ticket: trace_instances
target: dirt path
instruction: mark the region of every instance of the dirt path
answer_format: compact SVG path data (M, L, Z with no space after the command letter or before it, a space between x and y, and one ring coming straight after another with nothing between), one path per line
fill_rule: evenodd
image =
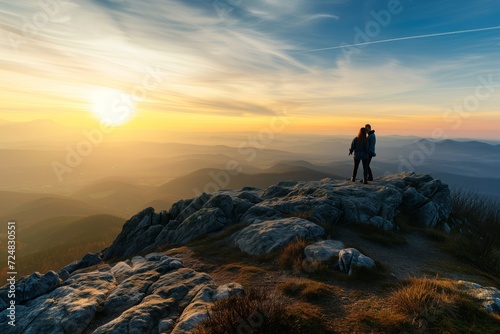
M339 235L338 239L348 245L352 245L364 253L385 266L391 276L395 279L400 280L415 276L419 277L424 276L433 277L437 274L441 277L456 280L467 280L476 282L480 284L492 284L488 278L470 273L470 266L465 265L453 256L440 249L439 243L431 240L422 232L415 231L401 235L407 240L407 244L386 246L363 238L359 233L352 229L344 227L339 227L335 230ZM204 271L211 274L218 284L228 283L238 278L242 279L241 274L237 271L226 271L218 265L216 258L209 261L195 257L190 249L183 246L181 251L166 252L182 259L185 265L194 269ZM289 274L274 268L261 273L255 272L250 275L254 279L258 276L258 284L267 285L268 281L271 285L288 280Z
M439 244L431 240L423 233L418 231L402 234L407 243L401 245L387 246L362 238L356 231L346 228L337 229L340 234L340 238L345 244L356 245L369 256L375 260L380 262L387 268L391 275L398 279L403 279L415 276L432 276L432 273L439 273L439 276L449 278L455 280L460 280L485 281L484 277L475 275L471 275L460 272L465 265L461 263L453 256L440 249ZM458 271L449 270L455 267Z

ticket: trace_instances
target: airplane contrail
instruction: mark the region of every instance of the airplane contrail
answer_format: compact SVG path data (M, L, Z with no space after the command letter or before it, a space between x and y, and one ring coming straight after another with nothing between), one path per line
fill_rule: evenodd
M361 43L347 45L343 45L323 48L314 49L298 51L293 53L305 53L321 51L328 50L338 49L350 47L361 46L374 44L387 43L391 42L407 40L418 39L443 36L456 34L460 34L477 32L500 29L500 26L495 26L493 27L481 28L455 31L438 33L421 35L396 38L388 39L384 40L372 41Z

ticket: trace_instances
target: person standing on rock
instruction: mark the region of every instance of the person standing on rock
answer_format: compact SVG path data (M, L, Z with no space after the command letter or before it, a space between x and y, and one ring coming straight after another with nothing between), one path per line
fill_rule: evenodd
M370 165L372 158L376 156L375 149L376 141L375 130L372 130L371 125L366 123L365 128L368 135L367 141L368 139L368 181L373 181L373 176L372 171Z
M363 179L361 180L364 184L368 184L368 163L369 159L368 150L368 143L366 127L365 129L364 127L359 130L358 136L354 138L351 144L349 151L349 155L352 155L354 152L354 165L351 180L353 183L355 180L360 162L362 162L363 166Z

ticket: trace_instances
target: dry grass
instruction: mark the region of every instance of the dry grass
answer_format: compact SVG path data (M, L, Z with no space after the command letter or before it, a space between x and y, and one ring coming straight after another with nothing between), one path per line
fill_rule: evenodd
M262 282L262 278L269 272L263 268L258 267L241 263L235 263L233 264L229 264L220 267L215 271L219 273L222 272L231 273L232 279L233 280L245 285L249 284L256 285L260 282Z
M299 298L306 301L310 302L314 302L323 300L328 299L336 299L336 293L337 289L329 285L319 282L306 279L290 282L286 283L282 283L277 286L278 290L280 290L286 295L290 297Z
M295 273L300 273L302 267L302 263L305 258L304 252L304 248L308 245L304 239L297 239L296 241L292 242L285 246L279 255L278 260L278 265L284 269L291 270Z
M208 319L199 325L195 333L200 334L243 333L259 333L263 334L272 333L288 333L292 334L307 333L326 333L319 318L319 313L315 316L300 313L296 310L287 306L279 297L262 289L252 289L244 295L238 296L233 296L216 302L210 311Z
M454 281L448 280L421 278L411 278L392 293L388 300L393 311L408 318L400 325L403 327L409 325L414 329L434 333L500 333L500 319L487 313L470 297L457 289Z
M411 278L409 282L403 285L397 290L393 294L390 299L395 309L416 319L423 318L431 322L442 316L456 318L457 314L456 295L452 293L451 286L439 281L425 278Z
M481 270L500 277L500 207L499 203L489 198L470 192L462 190L456 190L452 192L452 219L465 221L465 225L459 226L463 233L456 233L447 240L446 248L456 255L481 269Z
M366 332L387 333L470 333L487 334L500 333L500 317L491 315L481 308L472 298L456 288L455 282L450 280L419 278L413 278L399 284L388 293L363 299L362 296L356 297L357 301L355 305L351 305L345 316L336 321L336 327L349 329L345 332L362 333Z

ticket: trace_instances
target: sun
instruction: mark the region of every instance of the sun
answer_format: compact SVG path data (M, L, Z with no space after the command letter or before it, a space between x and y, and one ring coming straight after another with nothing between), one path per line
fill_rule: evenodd
M112 126L117 126L122 125L129 121L136 112L132 96L111 88L105 88L95 91L91 96L91 110L96 117L104 124Z

